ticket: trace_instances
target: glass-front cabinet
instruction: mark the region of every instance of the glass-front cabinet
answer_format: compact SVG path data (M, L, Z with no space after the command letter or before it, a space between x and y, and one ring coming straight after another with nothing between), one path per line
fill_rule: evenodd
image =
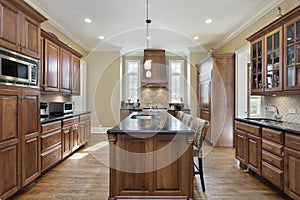
M265 78L264 87L265 91L281 91L282 89L282 42L281 44L282 38L282 28L280 27L265 36L266 51L265 53L266 57L265 64L265 71L264 76L265 74L264 80Z
M252 63L251 72L251 86L252 92L262 92L263 90L264 83L263 82L263 38L261 38L251 43L251 59Z
M285 65L284 72L285 83L284 88L286 90L299 90L300 88L300 17L297 17L297 18L291 21L284 25L285 32L284 36L285 46L285 62L284 67Z

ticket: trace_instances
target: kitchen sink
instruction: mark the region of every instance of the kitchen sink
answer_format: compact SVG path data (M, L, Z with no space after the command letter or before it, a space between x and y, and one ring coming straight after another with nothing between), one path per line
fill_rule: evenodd
M137 115L133 115L132 114L131 119L152 119L154 115L140 114L135 114Z

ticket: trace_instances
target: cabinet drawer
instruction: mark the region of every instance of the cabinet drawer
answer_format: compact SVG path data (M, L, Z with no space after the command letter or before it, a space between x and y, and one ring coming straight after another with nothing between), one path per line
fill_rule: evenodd
M262 150L262 160L263 160L268 163L276 167L281 170L283 170L284 159L280 157L268 152L264 150Z
M262 141L262 149L263 149L280 157L282 157L283 147L283 145L280 145L264 139Z
M58 129L62 128L61 127L61 122L60 120L58 121L45 124L42 124L41 126L42 130L41 130L43 135L43 133L44 133Z
M300 136L298 136L291 134L286 133L285 136L285 146L300 151Z
M261 135L260 130L260 126L251 125L246 123L238 122L236 120L235 124L235 128L239 130L246 131L244 132L250 133L254 135L259 136Z
M283 132L270 129L266 128L262 128L262 138L272 141L279 144L283 144Z
M63 127L74 124L79 123L79 117L75 117L71 118L65 119L62 121L62 125Z
M41 166L43 172L45 170L56 163L61 160L61 145L58 145L41 154Z
M41 135L41 151L44 151L60 143L61 143L61 130L56 130L58 131L50 132L51 133Z
M262 176L277 187L283 190L283 175L284 175L283 171L276 168L263 161L262 164Z
M80 118L80 122L90 120L90 114L84 114L86 115L81 115Z

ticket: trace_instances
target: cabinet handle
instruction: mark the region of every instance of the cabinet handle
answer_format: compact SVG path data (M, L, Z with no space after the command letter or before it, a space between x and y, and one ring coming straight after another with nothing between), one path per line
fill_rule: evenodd
M266 160L273 163L273 160L269 158L265 158L265 160Z
M241 138L241 139L245 139L247 137L239 135L237 136Z
M270 134L264 134L269 137L274 137L274 135Z
M273 179L273 176L266 172L265 171L265 175L266 175L271 178Z
M295 141L290 141L291 144L294 144L300 146L300 143L299 143Z
M273 148L269 146L264 147L269 150L273 150Z

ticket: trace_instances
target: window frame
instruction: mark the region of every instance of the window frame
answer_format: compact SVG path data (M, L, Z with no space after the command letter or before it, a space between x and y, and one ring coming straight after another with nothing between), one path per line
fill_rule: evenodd
M131 60L125 60L125 91L125 95L124 95L126 99L131 99L131 102L136 102L140 95L141 79L141 61L139 60L133 60L129 59ZM137 75L137 80L136 91L137 89L136 95L130 94L129 81L129 76L132 75ZM136 62L138 66L136 67L138 68L137 72L129 72L129 63L133 63L131 62Z
M169 102L174 103L181 103L181 96L183 99L184 95L184 60L178 59L174 60L169 60L169 64L168 68L169 74ZM177 99L173 98L173 91L172 89L173 83L172 79L173 75L179 75L180 77L180 84L179 82L180 88L179 95L177 94L178 95ZM182 64L181 65L180 73L172 71L172 66L171 68L172 63L176 63L175 62Z

